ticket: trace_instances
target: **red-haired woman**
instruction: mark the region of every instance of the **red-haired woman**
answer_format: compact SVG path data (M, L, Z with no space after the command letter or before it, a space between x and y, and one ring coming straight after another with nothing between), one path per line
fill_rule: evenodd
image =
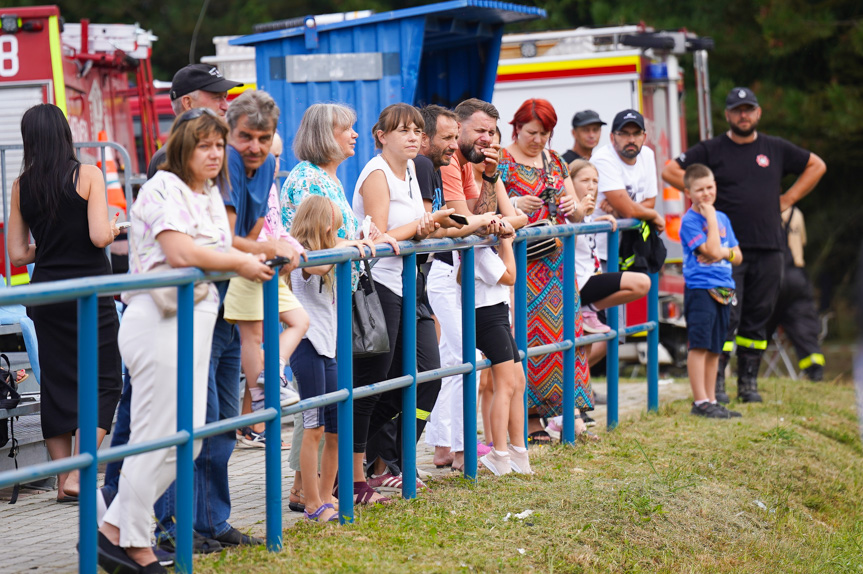
M593 207L593 198L588 196L580 203L575 193L566 164L557 153L547 148L557 117L552 105L544 99L529 99L522 104L513 118L513 143L503 150L498 169L509 196L518 198L519 207L539 208L529 216L530 223L547 218L559 224L580 222ZM528 345L535 346L561 341L563 332L563 253L559 250L550 256L529 262L527 278L528 302ZM560 352L528 359L529 439L533 444L550 442L550 437L542 428L540 417L550 417L562 414L563 378L563 361ZM576 348L575 405L577 409L589 410L593 408L590 395L587 348ZM576 337L582 334L581 316L577 312ZM579 434L586 430L581 421L576 420L576 430ZM575 305L579 306L577 288Z

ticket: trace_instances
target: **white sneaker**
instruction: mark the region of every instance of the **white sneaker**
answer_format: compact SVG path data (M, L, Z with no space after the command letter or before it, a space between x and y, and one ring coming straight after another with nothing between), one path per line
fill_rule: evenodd
M583 330L585 333L596 334L606 333L610 331L610 327L602 323L598 318L596 312L586 308L582 308L581 311L583 319Z
M496 475L499 476L509 474L512 470L510 463L510 457L509 453L502 456L498 454L496 450L492 449L489 453L480 459L483 465Z
M527 450L523 452L517 452L510 444L508 448L509 458L509 462L511 469L517 473L524 474L533 474L530 464Z
M280 388L280 404L282 408L287 407L295 404L301 400L299 394L288 386L283 384Z

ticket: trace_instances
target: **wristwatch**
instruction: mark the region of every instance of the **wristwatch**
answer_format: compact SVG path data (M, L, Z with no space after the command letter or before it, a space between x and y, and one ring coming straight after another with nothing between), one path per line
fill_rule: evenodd
M486 172L483 172L482 177L483 180L492 184L496 184L499 178L499 174L496 172L493 176L489 176L484 173Z

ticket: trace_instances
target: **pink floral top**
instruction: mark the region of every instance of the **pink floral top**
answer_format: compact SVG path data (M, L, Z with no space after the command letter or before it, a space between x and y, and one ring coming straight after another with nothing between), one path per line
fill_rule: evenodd
M279 197L279 190L274 182L268 197L268 208L264 218L264 223L258 241L267 241L271 238L287 241L300 255L305 252L304 247L290 235L284 226L282 218L282 212Z
M177 175L161 169L156 175L144 184L130 212L131 226L129 235L130 243L130 253L129 264L131 273L146 273L161 264L167 263L167 258L156 238L162 231L176 231L190 235L198 245L226 253L231 249L232 239L228 217L217 185L208 184L203 194L193 192ZM218 305L219 299L216 289L211 284L209 296L204 300ZM124 293L122 298L126 302L133 293Z

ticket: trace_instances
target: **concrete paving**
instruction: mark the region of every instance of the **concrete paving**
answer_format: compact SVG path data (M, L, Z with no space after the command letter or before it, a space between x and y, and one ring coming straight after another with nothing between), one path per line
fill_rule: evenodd
M78 506L56 503L56 491L23 491L15 505L7 504L12 489L0 490L0 524L3 528L2 556L0 560L0 573L71 573L76 571L78 557L75 547L78 537ZM265 486L264 449L238 446L229 464L229 472L233 501L231 524L243 531L263 537L265 530ZM620 419L638 414L646 409L646 385L642 383L621 383L620 388ZM288 465L289 449L282 450L284 510L283 523L285 528L289 528L303 516L287 509L287 497L293 481L293 474ZM665 402L686 398L689 393L688 383L684 381L660 385L660 401ZM418 452L418 468L434 477L448 473L449 469L437 470L432 463L433 450L421 441ZM592 416L599 422L594 432L603 433L605 426L605 407L599 406ZM293 427L290 421L283 426L283 441L290 443ZM605 393L605 383L594 383L596 392Z

